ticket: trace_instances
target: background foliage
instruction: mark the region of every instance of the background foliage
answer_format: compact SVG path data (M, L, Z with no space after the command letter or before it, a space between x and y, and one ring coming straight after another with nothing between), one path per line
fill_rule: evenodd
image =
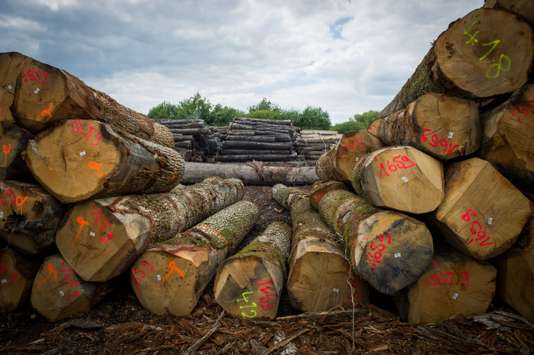
M328 113L319 107L306 107L302 112L295 110L286 110L264 98L257 104L249 107L248 112L244 112L234 108L218 104L214 105L198 93L195 95L176 104L163 102L149 110L148 116L152 118L181 119L200 119L205 121L208 125L215 126L227 126L235 117L246 117L262 119L279 120L290 120L296 126L305 129L319 129L324 130L333 129L343 133L349 132L365 128L379 113L375 111L369 111L361 114L357 114L352 117L346 122L332 126Z

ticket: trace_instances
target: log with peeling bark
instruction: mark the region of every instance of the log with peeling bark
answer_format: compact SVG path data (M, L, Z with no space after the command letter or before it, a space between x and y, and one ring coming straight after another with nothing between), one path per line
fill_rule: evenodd
M305 312L317 312L326 311L336 307L351 307L368 302L368 286L360 277L354 274L348 261L345 257L343 243L322 221L318 213L312 210L308 195L296 188L289 188L280 184L273 187L273 198L281 205L290 210L293 233L291 253L289 259L289 272L287 284L287 289L292 306Z
M124 131L137 136L169 147L173 146L172 134L167 128L153 121L145 115L124 107L107 95L89 87L79 79L64 71L17 53L0 53L0 73L7 73L7 78L2 80L4 84L11 85L14 98L12 105L12 111L18 122L31 131L40 131L61 120L72 118L92 119L110 124L115 130ZM14 76L17 83L13 87Z
M395 298L400 313L401 319L413 324L426 323L435 323L459 316L463 317L486 313L495 294L496 286L496 268L488 263L482 263L460 253L452 251L448 251L435 255L430 266L417 282L399 293Z
M66 209L54 198L37 185L7 180L8 181L0 181L0 237L6 241L8 245L26 254L32 255L45 253L53 249L55 242L55 236Z
M383 147L382 143L376 138L368 133L364 130L357 132L344 134L336 146L335 149L333 165L336 172L341 181L351 182L352 172L358 158L377 150Z
M529 24L515 15L505 11L489 9L477 9L449 25L448 29L440 35L413 74L390 104L381 112L381 116L386 116L402 109L422 95L431 92L455 94L470 98L487 98L515 91L527 82L532 63L534 46L532 29Z
M185 165L185 173L181 183L188 184L199 182L210 176L218 176L224 178L239 178L247 185L261 185L266 186L273 185L280 183L291 185L307 185L319 180L313 167L270 166L259 162L252 162L244 164L220 164L198 163L187 162Z
M432 236L424 223L406 215L392 211L382 211L367 203L363 198L343 189L333 189L330 185L318 184L312 190L310 199L318 202L318 209L322 218L336 233L344 238L347 253L352 266L362 278L368 282L376 289L385 294L392 295L417 280L426 269L431 261L433 253L433 243Z
M28 302L33 281L39 265L26 258L13 250L7 248L0 250L0 313L7 312L11 312L25 306Z
M78 277L74 271L64 259L59 255L54 255L46 258L40 267L34 280L31 292L31 304L39 313L52 322L67 318L80 316L89 311L93 306L104 298L113 289L109 283L93 283L85 282Z
M384 148L358 158L353 170L352 185L356 192L369 200L375 206L384 207L417 214L430 212L436 209L443 200L444 193L443 167L441 162L415 148L407 146Z
M166 194L132 195L93 200L76 205L69 213L64 224L58 232L56 238L58 249L80 277L86 281L107 281L125 271L152 243L172 238L179 232L183 231L223 208L242 199L244 192L244 184L236 179L208 178L201 183L178 189Z
M504 175L522 188L532 193L534 192L534 85L526 85L506 102L485 115L483 140L481 154L483 158L489 161Z
M322 180L340 180L341 178L337 173L334 167L335 153L336 155L335 147L332 147L331 149L321 155L317 161L315 165L315 170L318 177Z
M411 102L406 108L376 120L369 126L368 131L377 137L386 145L408 145L413 146L441 160L446 160L471 154L479 149L481 133L479 118L478 106L474 101L450 96L444 94L428 93Z
M524 18L529 21L531 25L534 25L534 2L530 0L485 0L484 6L485 8L500 9L511 12L520 16Z
M131 193L153 193L170 191L179 182L183 174L184 161L180 154L170 148L126 134L120 135L110 126L94 120L68 120L51 129L41 133L28 143L24 156L29 169L42 186L62 202L71 203L87 199Z
M331 191L338 190L348 190L345 184L339 181L333 180L325 180L319 181L314 183L311 188L310 196L309 197L311 205L315 210L319 211L319 203L326 193Z
M272 222L263 233L253 240L244 248L226 260L218 271L213 290L215 300L226 312L235 317L246 319L275 319L286 277L286 265L291 243L291 227L284 222Z
M435 221L449 243L459 250L479 260L484 260L495 257L508 249L513 245L527 221L531 211L530 201L488 162L478 158L473 158L453 164L448 167L446 179L446 194L444 200L433 216Z
M131 283L137 298L143 307L152 312L160 315L168 313L177 316L189 315L195 307L204 290L214 275L216 270L228 255L234 251L245 236L251 229L258 217L259 211L256 205L249 201L240 201L218 212L192 228L163 243L158 244L144 253L136 262L131 269Z
M523 235L515 246L497 259L498 277L498 294L505 302L527 319L534 321L534 222L534 217L532 217L528 227Z
M0 179L27 179L31 176L25 163L22 158L22 153L26 147L28 142L33 135L28 131L15 125L0 124L0 145L2 149L2 153L0 156Z

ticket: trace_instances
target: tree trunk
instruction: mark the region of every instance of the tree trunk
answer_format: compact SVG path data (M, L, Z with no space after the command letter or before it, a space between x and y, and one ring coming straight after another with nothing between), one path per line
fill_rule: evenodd
M486 98L511 92L519 88L527 82L533 59L533 35L529 25L514 15L504 11L488 9L477 9L449 25L448 29L439 36L430 50L394 99L380 114L383 117L405 108L408 104L424 94L431 92L442 93L446 92L470 98Z
M484 8L488 8L501 9L511 12L520 16L527 20L532 25L534 25L534 3L530 0L485 0Z
M286 265L291 243L291 228L283 222L272 222L263 233L252 241L244 248L224 262L216 277L213 291L215 300L226 312L235 317L247 319L272 319L276 317L281 296L286 277Z
M224 141L222 147L224 151L224 149L241 148L254 149L277 150L293 150L293 143L278 142L280 143L267 143L255 142L251 139L246 141L241 142L237 141Z
M29 140L32 136L31 133L17 126L4 124L6 125L0 126L0 142L2 150L2 155L0 158L0 180L17 178L21 179L28 178L29 174L28 168L22 158L21 153L26 147Z
M13 76L17 75L16 86L14 91L13 113L17 118L18 122L31 131L39 131L51 126L55 122L75 117L97 120L111 125L114 129L127 132L137 136L169 147L173 146L172 135L167 128L153 121L146 116L121 105L107 95L89 87L77 78L66 72L17 53L2 53L0 61L0 73L9 73L8 81L13 87Z
M430 212L435 210L443 200L444 194L443 167L441 162L422 152L412 147L404 146L383 148L358 159L353 171L352 185L357 193L365 197L374 205L417 214Z
M294 152L291 150L262 150L242 149L225 149L220 153L226 156L237 155L235 156L243 155L247 155L252 156L257 155L264 156L273 155L286 156L284 157L290 156L294 156Z
M278 135L258 136L254 136L253 138L249 138L255 142L273 143L278 142L290 142L291 138L287 135L280 135L276 134ZM246 138L241 135L234 135L232 132L232 135L228 135L224 138L226 142L227 141L246 141L250 140Z
M66 261L59 255L54 255L46 258L38 271L33 284L31 295L31 304L39 313L52 322L67 318L79 316L89 311L91 307L104 298L111 290L110 284L94 283L85 282L80 279Z
M84 200L92 197L94 198L132 193L152 193L169 191L179 182L183 174L184 160L175 150L129 135L122 136L116 133L112 127L93 120L67 120L51 130L45 131L29 142L24 157L28 166L37 180L61 202L70 203Z
M314 183L311 188L311 192L309 197L311 206L318 211L319 209L319 203L326 193L331 191L338 190L345 190L347 189L345 184L339 181L331 180L325 181L319 181Z
M293 230L292 248L289 260L289 274L287 284L287 289L292 306L304 312L317 312L326 311L339 306L352 307L356 304L363 304L368 302L368 285L352 272L350 265L343 252L343 244L321 220L320 216L310 208L310 199L302 191L277 184L273 189L273 198L281 205L290 210Z
M417 282L401 292L395 299L402 319L412 324L427 323L437 323L455 316L469 316L486 313L495 294L496 284L496 269L490 264L477 262L469 257L456 252L449 252L434 257L430 266Z
M498 294L505 302L527 319L534 321L534 222L534 218L530 219L529 227L525 230L525 234L513 248L497 259L498 277Z
M189 184L201 181L207 177L212 176L217 176L225 178L239 178L247 185L258 185L267 186L282 183L290 185L308 185L318 180L318 178L313 167L303 167L273 166L265 165L259 162L243 164L220 164L198 163L186 163L185 168L185 174L181 183Z
M228 179L210 178L201 183L164 194L122 196L90 201L76 205L70 212L65 223L57 233L56 242L61 253L81 278L87 281L107 281L125 271L153 242L167 240L225 207L242 199L244 192L244 185L238 179Z
M225 155L226 151L223 151L222 154L217 156L217 160L221 162L240 162L263 161L267 162L271 161L291 161L297 159L297 154L285 155L257 154L259 155Z
M51 250L55 244L55 235L64 214L64 208L59 202L36 185L12 181L0 181L0 236L11 246L26 254L32 255L45 253Z
M484 136L482 145L481 156L491 162L500 172L519 186L532 193L534 192L534 85L526 85L522 90L514 95L510 100L488 113L484 123Z
M147 310L160 315L167 313L177 316L189 315L195 307L202 293L227 255L236 249L240 242L251 229L258 217L259 211L254 203L247 201L240 201L213 215L196 226L168 241L157 245L145 252L137 261L131 269L131 283L138 300Z
M423 223L415 219L400 213L391 211L380 211L369 204L362 198L346 190L333 190L323 189L317 185L311 194L311 200L318 200L318 207L321 217L338 235L343 236L352 266L362 278L369 282L374 288L385 294L392 295L417 280L426 269L431 261L433 253L433 246L432 235Z
M20 308L28 303L32 284L39 265L32 262L26 259L21 255L10 249L0 249L0 313L11 312Z
M236 118L233 122L239 123L255 125L262 125L267 124L279 126L282 125L286 126L290 126L293 128L291 120L274 120L264 119L244 118Z
M340 177L341 181L345 181L350 182L351 180L353 168L358 158L382 148L381 142L373 136L363 130L355 133L344 134L338 143L335 148L334 159L333 164L337 174Z
M446 160L471 154L478 150L480 143L481 131L479 121L478 105L472 101L435 93L429 93L420 97L402 110L376 120L369 126L369 132L377 137L386 145L408 145L413 146L441 160Z
M479 260L485 260L496 256L507 250L513 245L526 222L531 211L530 201L493 167L489 162L476 158L472 158L449 166L447 171L446 194L434 217L449 243L459 250Z

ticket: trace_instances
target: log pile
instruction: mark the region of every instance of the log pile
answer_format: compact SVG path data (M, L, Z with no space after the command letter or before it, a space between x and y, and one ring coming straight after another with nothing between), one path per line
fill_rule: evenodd
M172 134L175 142L174 147L184 158L187 161L205 161L208 155L212 155L218 151L217 135L214 135L213 129L207 126L203 120L191 119L158 119L157 122L167 127Z
M299 129L293 127L291 121L285 120L269 120L245 118L235 118L228 128L221 149L216 160L222 162L230 162L263 161L278 162L296 160L297 156L294 143Z
M342 136L335 131L313 130L302 130L296 141L296 149L300 160L305 160L309 165L314 165L320 156L327 151L334 145L337 144L341 137Z

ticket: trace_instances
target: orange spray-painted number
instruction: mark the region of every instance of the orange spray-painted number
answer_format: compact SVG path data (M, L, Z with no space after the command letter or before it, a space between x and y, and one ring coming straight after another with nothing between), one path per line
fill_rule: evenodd
M171 261L169 261L167 267L167 271L164 277L165 281L167 281L172 275L174 273L179 274L177 275L181 278L179 279L184 279L185 275L184 271L177 266L175 261L173 260Z
M100 163L93 161L89 161L87 164L88 168L94 170L95 170L96 173L98 177L102 177L105 175L103 171L102 170L102 163Z
M51 119L53 115L52 114L54 106L53 103L49 103L49 105L44 109L40 112L39 117L43 118L43 119L47 120Z
M11 154L12 149L12 145L10 144L2 144L2 150L4 157L5 165L7 166L8 159L10 152Z
M76 222L79 226L76 234L74 238L75 241L78 241L80 237L82 230L90 223L82 217L81 216L77 216L76 218Z

